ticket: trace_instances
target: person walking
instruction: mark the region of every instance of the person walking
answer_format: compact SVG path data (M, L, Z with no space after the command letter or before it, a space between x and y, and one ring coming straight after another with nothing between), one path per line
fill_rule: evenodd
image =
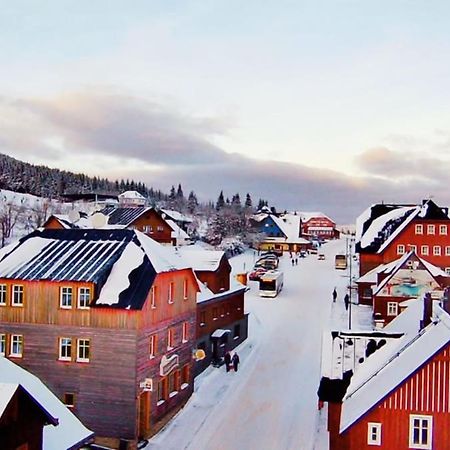
M337 292L335 287L332 293L333 302L336 302L337 296Z
M240 362L240 360L238 355L235 351L234 355L233 353L232 362L235 373L236 372L238 371L238 366Z
M346 311L348 310L349 306L349 296L347 293L344 298L345 307Z
M232 361L231 355L229 351L227 351L224 356L224 359L226 368L226 372L229 372L231 367L231 359Z

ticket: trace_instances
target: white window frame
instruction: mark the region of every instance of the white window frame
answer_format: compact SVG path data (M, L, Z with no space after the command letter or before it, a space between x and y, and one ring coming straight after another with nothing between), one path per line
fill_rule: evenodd
M435 235L435 226L434 224L431 224L427 225L427 235Z
M150 299L151 303L151 309L156 309L156 302L157 286L152 286L151 291L151 295Z
M164 231L164 227L162 225L158 225L157 227L157 231L159 232L163 232Z
M441 225L443 224L439 225L439 235L447 235L448 233L448 229L447 225Z
M7 302L7 291L8 293L7 285L5 284L0 284L0 306L6 306Z
M11 357L15 357L22 358L23 354L23 335L20 335L14 334L10 336L10 351L9 356ZM17 345L18 345L20 352L16 352L14 348L16 344Z
M186 300L188 299L188 283L187 279L184 279L183 282L183 299Z
M90 362L91 352L91 350L90 339L82 338L81 339L77 339L77 354L76 361L79 362ZM86 358L84 351L86 348L88 356ZM85 344L87 341L87 345Z
M401 255L405 254L405 245L403 244L398 244L397 247L397 255Z
M441 256L441 247L439 246L433 246L433 256Z
M396 302L387 302L387 316L391 317L395 316L394 317L398 315L398 303Z
M12 288L12 294L11 305L15 307L23 307L24 303L24 286L22 285L13 285ZM16 301L20 299L20 302Z
M381 446L381 432L382 424L380 423L368 422L367 441L367 445Z
M69 286L61 286L60 289L60 308L63 309L72 309L73 301L73 288ZM63 300L65 300L66 299L70 299L70 305L66 305Z
M416 253L417 255L417 245L411 244L409 244L409 251L412 251Z
M78 309L89 309L89 304L91 300L91 289L88 287L79 287L78 290ZM87 303L86 305L82 305L81 300L82 299L86 300L86 293L87 295Z
M157 335L155 334L151 335L150 334L149 351L149 358L152 359L156 357L157 351Z
M174 302L175 286L175 283L173 281L169 283L168 296L168 302L169 304L173 304Z
M168 330L167 345L167 350L169 351L173 349L174 347L174 332L173 328L169 328Z
M60 337L58 341L58 345L59 349L58 354L58 359L61 361L72 361L72 343L73 339L69 337ZM67 349L70 349L70 355L67 355Z
M409 447L415 449L421 449L432 450L433 421L433 416L427 415L416 415L410 414L409 433ZM414 421L418 420L427 422L428 438L428 442L424 443L420 442L421 443L414 443ZM421 421L419 428L419 435L421 436L423 428L423 424Z
M428 256L429 254L429 249L428 245L422 245L421 248L421 255Z
M5 356L6 354L6 334L2 333L0 335L0 356Z
M182 327L182 343L187 343L188 341L188 322L183 322Z
M151 234L153 233L153 229L152 225L146 225L145 224L143 232L144 231L146 233Z
M415 227L415 234L418 235L422 235L423 233L423 224L416 224Z
M445 246L445 256L450 256L450 246Z

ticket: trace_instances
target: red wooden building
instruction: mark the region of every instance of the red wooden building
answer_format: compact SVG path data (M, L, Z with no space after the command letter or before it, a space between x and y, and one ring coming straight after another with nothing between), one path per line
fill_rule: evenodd
M422 317L416 317L417 324L409 323L402 338L393 340L370 356L366 360L356 371L352 378L342 403L337 402L329 404L329 416L330 450L358 450L378 448L399 450L416 449L427 449L442 450L450 448L450 430L448 426L450 414L450 315L438 306L431 321L431 297L427 296Z
M336 223L323 213L319 212L300 212L301 222L301 230L302 236L310 238L316 238L322 240L339 239L340 233L336 227Z
M357 220L357 237L356 250L360 255L360 275L363 275L379 265L388 263L398 258L411 250L415 251L418 256L450 273L450 219L448 215L448 208L439 207L431 200L424 200L421 205L373 205L364 212Z
M37 230L0 256L0 339L5 356L39 376L78 417L100 437L128 440L134 442L155 432L173 411L180 407L189 397L193 388L192 351L195 346L197 280L193 272L171 248L164 247L141 233L130 230Z
M244 297L247 287L231 277L231 267L224 252L220 251L197 250L191 247L184 247L179 250L185 260L194 270L200 282L200 292L197 299L197 315L196 334L197 348L205 351L206 358L196 362L195 369L196 375L205 369L211 362L220 364L225 352L233 349L248 337L248 315L244 310Z

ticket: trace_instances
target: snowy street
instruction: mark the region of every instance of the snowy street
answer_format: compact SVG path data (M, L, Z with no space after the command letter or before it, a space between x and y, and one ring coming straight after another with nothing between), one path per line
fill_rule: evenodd
M318 260L317 255L310 255L305 258L299 258L297 266L292 266L288 255L284 255L280 262L280 267L284 272L284 289L276 299L258 297L258 282L249 282L250 290L246 295L246 308L249 313L249 338L237 350L242 361L237 373L226 373L224 368L209 368L197 378L195 392L183 410L157 435L151 440L146 449L177 450L185 449L196 450L254 449L259 450L310 449L326 450L326 437L317 434L320 421L317 409L317 391L320 375L321 341L323 328L330 328L330 319L339 327L348 322L343 300L348 279L348 272L334 269L334 257L336 253L345 253L345 239L324 244L319 251L326 255L326 260ZM251 271L255 255L251 251L231 259L234 272ZM337 302L332 304L332 291L336 286L338 294ZM354 326L357 327L358 315L355 306Z

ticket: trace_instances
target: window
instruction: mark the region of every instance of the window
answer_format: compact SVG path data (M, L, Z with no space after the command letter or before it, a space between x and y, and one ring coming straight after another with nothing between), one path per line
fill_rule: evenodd
M90 358L90 340L88 339L79 339L77 342L77 362L89 362Z
M213 320L217 320L218 316L218 308L216 307L212 309Z
M183 282L183 299L186 300L188 299L188 283L186 279Z
M6 352L6 334L0 334L0 354L1 356L5 356Z
M158 404L162 404L165 400L167 396L167 378L165 377L158 382L158 386L157 393Z
M70 338L64 337L59 339L59 360L66 361L71 361L72 359L72 339Z
M398 314L398 303L396 302L388 302L387 305L387 315L390 316L397 316Z
M429 249L427 245L422 245L421 248L421 254L424 255L428 255L429 253Z
M181 389L183 389L189 385L189 365L187 364L183 366L181 372Z
M156 300L157 290L157 286L153 286L151 290L151 307L152 309L156 309Z
M421 224L416 224L415 227L415 234L418 235L422 235L423 233L423 225Z
M144 232L149 234L153 233L153 229L151 225L145 225L143 228L143 230Z
M187 322L183 322L182 329L182 342L185 343L188 341L188 324Z
M368 425L368 434L367 441L368 445L376 445L381 446L381 423L375 423L369 422Z
M168 335L167 350L172 350L174 347L174 331L173 329L169 329L168 331Z
M441 247L439 246L433 246L433 255L436 256L440 256L441 254Z
M237 339L238 338L240 337L240 324L236 324L235 326L234 324L234 330L233 337Z
M364 288L362 293L362 297L366 299L371 299L372 297L372 289L369 287L365 287L367 288Z
M398 255L402 255L405 254L405 245L401 244L397 245L397 253Z
M87 309L89 308L90 298L90 289L85 287L80 287L78 290L78 308L81 309Z
M7 297L7 286L4 284L0 284L0 306L2 306L6 305Z
M73 393L64 393L63 402L68 408L74 408L75 406L75 394Z
M409 251L413 251L413 252L417 253L417 246L412 244L411 244L407 247L409 247Z
M169 389L168 387L169 393L169 397L170 395L171 394L177 392L176 379L176 371L171 372L168 377L169 381Z
M427 234L430 235L434 235L435 233L435 225L428 225L427 228Z
M60 307L64 309L70 309L72 306L72 287L61 287L60 290Z
M155 358L157 351L157 336L155 335L151 335L150 337L149 352L149 356L151 359Z
M170 282L169 287L168 298L168 302L169 304L173 304L174 302L174 283L172 282Z
M23 353L23 336L21 335L11 335L10 350L10 356L15 357L22 357Z
M205 311L201 311L203 312L200 312L200 326L205 326L206 322L206 315Z
M432 449L432 416L410 415L409 440L409 444L410 448L425 449Z
M24 288L22 285L13 285L12 296L12 306L23 306Z
M446 246L445 249L445 254L446 256L450 256L450 246Z
M445 274L446 272L449 276L450 274L450 267L446 267L445 270Z
M164 231L164 227L162 225L158 225L157 227L157 231L159 232L163 232Z
M439 234L442 235L447 235L447 225L439 225Z

